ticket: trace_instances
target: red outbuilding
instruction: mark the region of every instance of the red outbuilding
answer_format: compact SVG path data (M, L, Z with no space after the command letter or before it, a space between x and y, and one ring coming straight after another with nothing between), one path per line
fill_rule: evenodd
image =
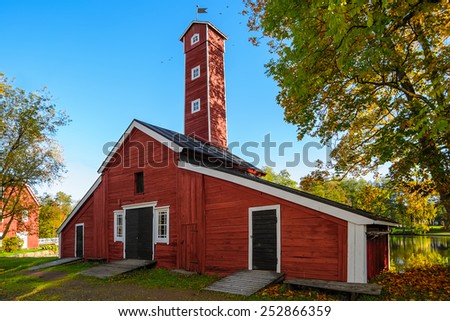
M9 209L3 209L4 205L10 205L16 202L17 189L1 189L0 196L0 236L5 237L11 237L16 236L23 240L22 249L33 248L39 247L39 211L40 203L32 189L26 184L21 191L19 197L17 197L16 212L19 210L19 214L12 216L7 213ZM3 202L1 201L7 198L14 199L14 202Z
M209 22L193 21L182 35L185 55L185 134L179 133L138 120L133 120L99 169L100 176L59 229L61 257L105 258L110 261L132 258L156 260L159 267L183 269L203 273L229 274L242 269L258 269L282 272L289 278L293 277L354 282L365 282L389 265L388 229L395 223L363 211L263 180L264 173L253 165L227 151L227 140L224 56L226 36Z

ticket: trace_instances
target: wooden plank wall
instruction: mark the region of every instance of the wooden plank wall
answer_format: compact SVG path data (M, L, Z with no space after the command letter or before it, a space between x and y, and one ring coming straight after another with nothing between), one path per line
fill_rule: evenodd
M367 239L367 279L369 280L384 270L389 269L389 246L388 239L389 235L385 234L377 237L372 237L369 235Z
M76 215L71 221L65 228L62 233L62 237L61 254L62 257L73 257L75 254L75 228L76 224L84 223L84 257L89 258L96 257L96 244L94 244L94 206L93 197L91 196L86 202L83 207L78 211L79 215Z
M204 228L205 228L204 219L205 214L204 207L204 187L203 176L195 173L182 170L178 170L178 196L177 201L178 223L178 229L180 233L178 242L177 261L178 268L199 272L205 272L205 256L204 251L205 247Z
M156 201L158 206L169 206L170 216L170 237L169 244L156 244L154 249L155 257L161 267L175 268L176 264L176 257L175 253L177 236L176 186L176 158L174 152L148 136L139 130L134 130L129 136L125 144L117 152L119 162L108 167L104 174L108 187L106 199L107 243L109 255L109 260L123 259L123 242L114 242L113 228L114 224L114 210L121 210L124 205ZM144 172L144 193L135 194L135 172Z
M224 40L213 28L208 28L208 33L209 45L208 50L209 72L210 76L209 83L210 115L211 137L211 142L223 148L227 149L227 136L226 113L225 84L224 47Z
M156 201L158 206L169 206L170 216L170 237L169 244L156 244L155 249L155 258L162 267L172 268L176 266L177 221L176 204L176 159L173 151L155 141L145 134L138 130L134 130L129 136L123 146L117 152L104 171L101 184L64 230L62 236L63 240L62 251L62 257L70 257L74 255L75 224L80 223L85 223L85 257L106 258L110 261L123 259L123 242L114 242L114 210L121 210L124 205ZM144 193L135 194L134 178L135 172L144 172Z
M342 281L346 281L347 273L347 233L346 222L327 215L251 189L210 177L205 177L206 241L205 271L227 274L242 269L248 269L248 208L253 207L281 204L281 271L286 273L287 277L295 277Z

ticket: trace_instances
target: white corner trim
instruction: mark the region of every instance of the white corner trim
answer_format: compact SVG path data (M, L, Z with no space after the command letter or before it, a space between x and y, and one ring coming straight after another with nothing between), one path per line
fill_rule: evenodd
M207 72L206 70L207 76L206 74L207 88L207 112L208 132L208 141L211 142L211 120L210 99L210 78L209 57L209 29L207 24L206 27L206 66Z
M100 184L102 180L103 179L100 175L88 191L83 197L77 204L70 214L63 223L57 230L57 234L60 234L62 231L71 220L78 211L84 204L87 200L93 193Z
M348 222L348 230L347 234L348 238L347 261L347 282L360 283L367 283L367 252L366 229L366 225L359 225Z
M135 128L146 134L170 149L176 152L181 152L183 148L172 141L166 138L158 133L143 125L134 119L111 151L103 162L101 166L98 170L98 174L102 173L106 166L110 161L119 148L121 147L126 139Z
M281 206L278 204L274 205L255 207L250 207L248 210L248 267L249 271L253 269L253 226L252 213L255 211L271 210L276 209L276 215L277 221L276 225L277 251L276 256L277 254L277 265L276 272L281 274Z
M210 168L203 167L184 162L185 161L179 161L178 166L179 168L206 175L212 177L220 179L243 186L247 187L251 189L271 195L299 205L304 206L331 216L356 224L364 225L377 224L390 225L386 222L380 222L334 206L329 204L324 203L274 187L252 180L242 177L230 174Z

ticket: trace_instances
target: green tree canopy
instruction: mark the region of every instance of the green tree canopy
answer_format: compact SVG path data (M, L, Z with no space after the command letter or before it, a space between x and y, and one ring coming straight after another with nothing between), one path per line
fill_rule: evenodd
M65 114L56 110L56 106L52 103L51 99L45 91L33 93L28 93L19 88L14 88L4 77L0 77L1 86L3 91L0 95L0 161L1 211L1 218L4 222L4 229L0 239L7 233L14 218L21 213L22 206L20 201L25 185L33 186L52 182L60 177L64 170L64 165L59 146L54 138L59 127L67 124L69 120Z
M447 211L447 225L450 224L450 107L448 94L450 81L450 1L438 0L360 0L350 1L340 0L306 1L288 0L244 0L248 9L250 29L270 38L268 44L275 57L267 65L267 72L278 84L281 90L276 98L284 110L285 120L297 126L299 140L307 134L320 138L324 142L333 138L337 140L337 146L332 154L336 162L336 170L346 173L364 174L383 164L390 164L390 179L395 182L408 182L418 170L425 180L431 181Z
M41 199L41 205L39 217L39 236L42 238L49 238L56 237L57 235L56 231L64 221L70 213L72 209L72 200L71 196L66 194L63 192L58 192L54 197L48 194L44 195Z
M282 170L278 173L275 172L273 168L266 166L262 168L262 171L266 173L266 175L262 177L264 179L271 182L285 186L292 188L298 188L298 184L295 181L290 178L290 173L285 169Z

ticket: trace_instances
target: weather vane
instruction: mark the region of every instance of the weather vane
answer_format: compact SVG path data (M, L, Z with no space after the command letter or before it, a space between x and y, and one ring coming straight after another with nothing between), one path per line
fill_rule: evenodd
M196 19L198 22L198 14L208 13L207 12L207 8L200 8L199 5L196 5L197 8Z

